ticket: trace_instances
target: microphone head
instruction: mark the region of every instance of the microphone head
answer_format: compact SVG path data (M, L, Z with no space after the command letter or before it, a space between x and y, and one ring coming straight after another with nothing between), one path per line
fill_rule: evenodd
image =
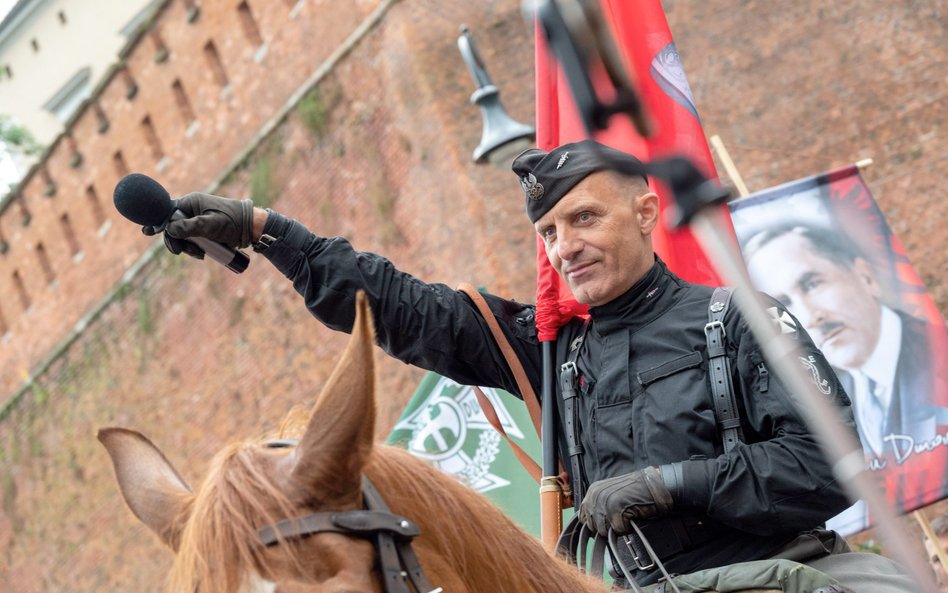
M114 190L113 197L114 204L119 213L132 222L145 226L162 226L173 214L175 206L169 194L161 184L146 175L133 173L122 178L117 184Z

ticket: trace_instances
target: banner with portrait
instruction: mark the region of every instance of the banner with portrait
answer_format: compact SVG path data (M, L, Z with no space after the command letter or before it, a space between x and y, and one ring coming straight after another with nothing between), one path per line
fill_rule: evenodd
M851 399L868 469L876 476L890 503L905 513L945 497L948 486L948 331L938 310L855 166L851 166L758 192L729 204L732 222L754 286L780 300L803 325L833 367ZM864 504L860 502L831 521L829 526L848 536L872 525Z

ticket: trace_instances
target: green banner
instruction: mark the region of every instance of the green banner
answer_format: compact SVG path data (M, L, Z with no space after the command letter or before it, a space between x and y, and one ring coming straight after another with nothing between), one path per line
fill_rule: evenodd
M402 447L446 473L453 475L476 491L486 496L524 529L539 538L539 509L538 486L522 467L501 435L493 429L479 406L473 389L436 374L428 372L388 438L388 443ZM536 460L540 454L540 445L526 408L521 400L502 390L481 388L493 404L502 425L507 434Z

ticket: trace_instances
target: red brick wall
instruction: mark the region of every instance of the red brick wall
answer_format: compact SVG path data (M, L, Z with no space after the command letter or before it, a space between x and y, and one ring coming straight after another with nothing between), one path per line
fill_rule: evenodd
M0 589L17 593L39 591L160 590L171 556L125 509L95 431L99 426L122 425L146 432L193 483L201 476L211 455L230 440L272 431L292 404L312 402L346 339L311 320L287 282L264 261L255 259L244 275L161 252L50 367L0 421ZM404 0L316 88L328 109L318 132L304 124L296 110L216 190L225 196L254 197L304 222L316 232L346 236L362 249L383 253L408 272L453 286L464 280L522 300L532 301L533 235L522 216L521 194L509 172L470 163L470 154L480 137L480 115L467 101L473 85L454 44L461 22L470 25L508 111L523 122L533 117L532 32L519 15L519 3ZM44 198L45 181L35 175L22 191L33 221L23 228L16 202L0 213L0 230L12 249L0 257L0 308L9 332L0 347L0 385L5 395L119 279L151 243L111 208L111 191L119 177L111 157L121 149L130 169L155 176L175 195L208 187L252 140L254 134L373 8L376 3L305 1L291 19L292 2L249 1L268 50L257 64L232 0L203 3L200 19L188 25L183 3L174 0L155 21L170 58L155 64L155 44L148 36L128 55L128 67L140 90L130 102L121 77L106 87L99 101L112 125L101 135L92 109L81 115L71 133L85 160L73 170L67 143L58 144L47 165L58 193ZM871 156L876 161L865 177L944 313L948 309L943 208L938 191L948 170L943 100L944 24L935 1L906 6L886 2L786 3L673 0L665 5L707 132L720 134L753 190ZM422 373L379 354L379 436L388 433ZM187 92L200 127L189 139L170 90L176 78ZM212 38L232 84L224 97L204 61L203 47ZM73 263L58 225L61 212L69 213L85 257ZM85 200L87 186L94 185L111 225L101 238ZM168 160L160 173L140 126L149 115ZM11 286L12 270L20 270L34 303L24 313ZM45 281L32 246L43 241L57 279L53 287Z
M333 7L331 20L317 3L306 3L291 16L292 3L249 1L267 50L259 62L253 58L259 48L252 46L238 20L237 0L203 2L198 19L188 24L184 2L167 2L153 23L170 55L158 63L153 35L145 35L125 58L128 75L140 88L131 100L124 76L113 77L96 100L110 125L102 134L94 107L85 108L69 132L83 160L78 169L70 166L73 150L70 142L59 142L49 154L47 169L57 193L45 198L47 181L40 173L28 178L18 196L0 214L0 234L10 247L0 258L0 313L7 328L0 346L0 392L9 394L64 335L115 283L148 246L135 228L117 214L111 204L112 189L124 173L116 167L114 155L120 153L129 170L150 174L176 194L205 188L250 141L263 123L276 114L290 96L351 32L376 3L345 2ZM189 138L171 88L178 79L188 98L200 127ZM203 47L213 41L230 83L223 90L207 67ZM67 212L85 257L75 263L60 228L60 217ZM100 222L94 219L86 196L92 186L111 226L99 235ZM166 158L160 167L141 125L146 116L151 122ZM43 243L56 279L51 283L37 262L36 244ZM27 308L19 301L12 277L17 270L32 304ZM29 226L22 225L21 205L32 214Z

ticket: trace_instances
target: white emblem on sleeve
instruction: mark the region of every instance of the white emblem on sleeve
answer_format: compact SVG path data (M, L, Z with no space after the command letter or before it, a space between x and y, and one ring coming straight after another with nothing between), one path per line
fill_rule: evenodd
M797 330L794 320L788 312L777 307L770 307L766 310L770 315L773 322L782 334L793 333Z
M829 381L821 377L819 368L814 357L811 355L807 357L799 357L800 362L806 369L810 371L812 380L819 390L819 391L825 395L830 395L832 391Z

